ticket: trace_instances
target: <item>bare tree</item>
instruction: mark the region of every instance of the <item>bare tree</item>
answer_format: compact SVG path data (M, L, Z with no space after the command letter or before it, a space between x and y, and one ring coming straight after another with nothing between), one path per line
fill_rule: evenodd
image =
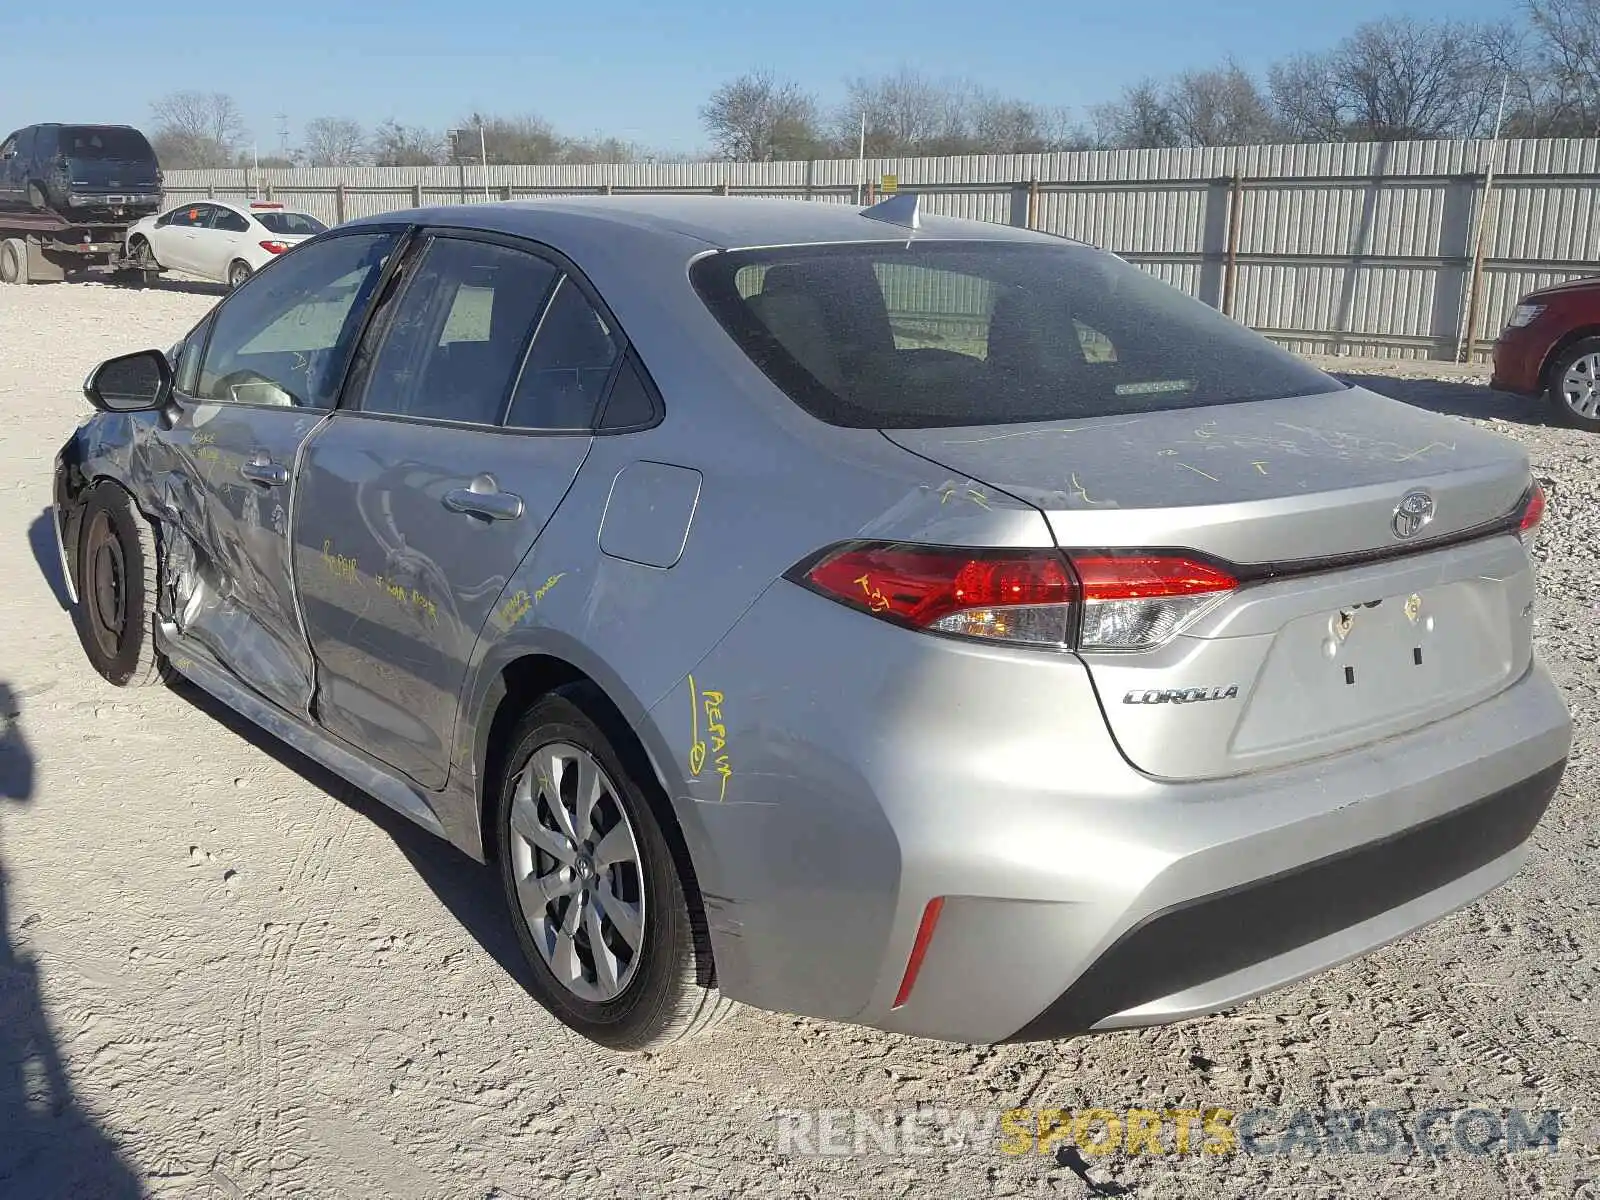
M1543 135L1561 134L1589 136L1600 135L1600 0L1526 0L1526 11L1530 23L1533 45L1530 49L1543 69L1542 78L1546 86L1542 105L1531 105Z
M1307 140L1383 140L1481 136L1492 123L1502 80L1489 49L1495 38L1485 27L1449 21L1425 22L1402 18L1389 18L1364 24L1327 53L1297 56L1272 68L1270 92L1290 135Z
M245 136L243 122L236 103L230 95L216 92L180 91L163 96L151 104L154 128L151 140L161 162L171 168L212 168L230 166Z
M1161 86L1155 80L1146 80L1126 88L1120 100L1096 106L1092 111L1096 137L1101 144L1114 148L1137 149L1174 147L1183 143L1178 123Z
M404 126L392 118L380 124L374 132L371 142L371 153L376 166L421 166L438 164L442 158L442 139L439 134L421 127Z
M907 66L893 73L876 78L856 78L846 82L847 97L835 116L835 138L841 148L853 149L857 143L861 121L866 118L866 153L876 156L960 154L974 149L967 120L975 89L961 81L936 81Z
M367 136L360 123L347 118L321 117L308 122L305 128L303 154L308 165L322 167L341 167L362 165L368 159Z
M1174 129L1182 143L1191 146L1214 146L1259 144L1277 137L1278 125L1269 101L1255 80L1236 63L1229 61L1222 66L1208 70L1187 72L1177 77L1166 89L1166 104Z
M721 156L736 161L770 161L809 158L818 152L822 141L817 105L813 97L792 81L780 79L766 70L748 73L719 86L700 110L701 121Z

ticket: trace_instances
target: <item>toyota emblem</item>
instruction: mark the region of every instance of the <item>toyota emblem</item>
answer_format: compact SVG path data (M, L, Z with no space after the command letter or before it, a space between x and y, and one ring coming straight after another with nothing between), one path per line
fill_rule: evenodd
M1394 511L1391 526L1396 537L1403 539L1414 537L1435 519L1435 506L1432 496L1426 491L1418 489L1407 493Z

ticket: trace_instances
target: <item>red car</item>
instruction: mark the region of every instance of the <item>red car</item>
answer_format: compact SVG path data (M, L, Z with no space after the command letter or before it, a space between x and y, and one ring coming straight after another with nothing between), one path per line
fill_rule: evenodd
M1546 395L1559 420L1578 428L1600 431L1600 276L1590 276L1536 290L1522 298L1494 347L1492 389L1530 396Z

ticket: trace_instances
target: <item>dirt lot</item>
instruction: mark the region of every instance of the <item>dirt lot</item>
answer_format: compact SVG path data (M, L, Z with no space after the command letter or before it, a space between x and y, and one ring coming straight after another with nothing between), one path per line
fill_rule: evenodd
M924 1109L1086 1108L1333 1108L1562 1110L1558 1149L1486 1154L1175 1154L1097 1157L1091 1174L1143 1197L1600 1195L1600 926L1596 772L1600 438L1543 426L1533 407L1489 392L1467 371L1442 380L1363 377L1377 389L1478 422L1525 443L1553 495L1544 541L1540 645L1578 712L1577 756L1522 874L1490 898L1384 951L1224 1016L1153 1031L997 1050L954 1047L747 1010L710 1040L648 1058L610 1056L568 1034L519 990L515 946L486 872L188 691L116 692L86 667L64 608L48 515L52 453L86 409L77 389L92 363L113 352L173 342L215 299L204 286L139 293L83 284L0 291L0 787L0 1197L178 1197L915 1196L1086 1195L1084 1185L1048 1154L1004 1155L992 1133L954 1149L923 1136L923 1151L836 1158L778 1152L775 1110L860 1107L878 1118Z

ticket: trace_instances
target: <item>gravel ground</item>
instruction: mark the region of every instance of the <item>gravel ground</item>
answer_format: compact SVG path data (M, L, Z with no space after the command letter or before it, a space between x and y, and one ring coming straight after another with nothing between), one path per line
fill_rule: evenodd
M963 1048L746 1010L712 1039L649 1057L613 1057L569 1035L519 990L515 947L487 873L187 690L119 693L90 673L63 608L47 514L52 453L86 409L76 390L92 362L113 352L172 342L214 301L213 288L177 285L146 292L64 285L0 291L0 612L0 801L0 1197L163 1197L928 1196L1088 1194L1051 1155L1001 1153L996 1135L850 1158L779 1152L775 1110L864 1108L876 1119L913 1110L1203 1108L1561 1109L1561 1143L1554 1153L1112 1155L1091 1160L1092 1176L1143 1197L1600 1195L1600 1021L1597 1017L1596 628L1597 437L1543 425L1538 408L1486 390L1481 371L1337 364L1374 389L1490 427L1525 444L1552 494L1544 539L1539 644L1578 712L1577 755L1522 874L1487 900L1374 955L1221 1016L1158 1030L1023 1047Z

